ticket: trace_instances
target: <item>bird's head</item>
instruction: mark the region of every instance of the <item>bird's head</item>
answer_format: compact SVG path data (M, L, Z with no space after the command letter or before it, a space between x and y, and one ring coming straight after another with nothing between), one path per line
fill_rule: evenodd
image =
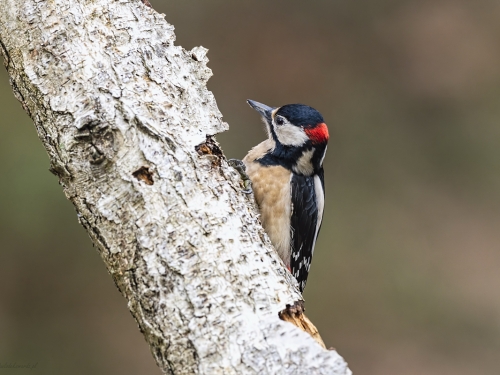
M300 161L308 158L310 166L316 171L321 168L329 137L328 129L321 114L316 110L309 106L301 104L290 104L279 107L270 107L261 103L251 100L247 100L248 104L255 110L260 113L266 125L269 137L274 141L276 146L272 151L273 155L284 160L288 159L290 163L297 165ZM298 167L293 166L294 170Z
M261 114L266 124L269 135L278 143L284 146L293 147L301 147L305 145L326 145L329 137L328 129L321 114L316 110L309 106L301 104L290 104L279 107L270 107L261 103L252 100L248 100L248 104L254 109Z

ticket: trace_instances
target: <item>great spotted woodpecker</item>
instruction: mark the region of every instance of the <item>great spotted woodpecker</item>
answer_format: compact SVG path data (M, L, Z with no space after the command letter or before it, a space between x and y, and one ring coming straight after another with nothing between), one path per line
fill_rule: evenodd
M321 113L311 107L300 104L291 104L273 108L255 101L248 100L248 104L262 115L269 138L251 149L243 160L246 172L251 182L254 195L260 211L262 224L282 260L298 282L301 292L305 288L316 241L321 225L324 208L324 182L323 161L325 157L329 135Z

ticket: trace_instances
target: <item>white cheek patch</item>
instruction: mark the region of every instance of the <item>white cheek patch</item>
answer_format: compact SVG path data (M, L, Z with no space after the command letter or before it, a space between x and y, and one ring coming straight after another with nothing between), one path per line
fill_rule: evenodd
M302 128L300 127L289 124L283 125L275 125L274 129L278 139L281 144L289 146L300 146L307 142L309 138Z

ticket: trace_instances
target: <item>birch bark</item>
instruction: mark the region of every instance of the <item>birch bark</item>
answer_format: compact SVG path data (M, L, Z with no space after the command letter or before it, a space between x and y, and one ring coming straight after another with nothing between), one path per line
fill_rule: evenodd
M336 352L323 349L311 336L277 317L286 305L301 300L294 281L282 265L260 225L251 196L242 195L239 176L227 163L213 135L227 129L212 94L205 87L212 72L207 67L206 49L198 46L189 52L174 44L174 29L161 15L137 0L0 0L0 46L14 93L33 120L38 134L49 154L52 172L58 176L66 196L74 204L80 222L87 230L145 337L161 370L168 374L351 374L346 364Z

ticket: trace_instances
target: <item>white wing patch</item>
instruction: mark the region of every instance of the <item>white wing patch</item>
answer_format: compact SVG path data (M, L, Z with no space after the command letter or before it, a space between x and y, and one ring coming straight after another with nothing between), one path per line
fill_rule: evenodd
M318 215L317 220L316 231L314 240L312 248L312 253L314 253L315 244L317 239L322 220L324 207L324 195L323 188L320 177L318 175L314 176L315 194L317 202ZM309 265L310 267L310 262Z
M326 155L327 147L326 145L325 148L323 155L321 159L320 164L322 166Z

